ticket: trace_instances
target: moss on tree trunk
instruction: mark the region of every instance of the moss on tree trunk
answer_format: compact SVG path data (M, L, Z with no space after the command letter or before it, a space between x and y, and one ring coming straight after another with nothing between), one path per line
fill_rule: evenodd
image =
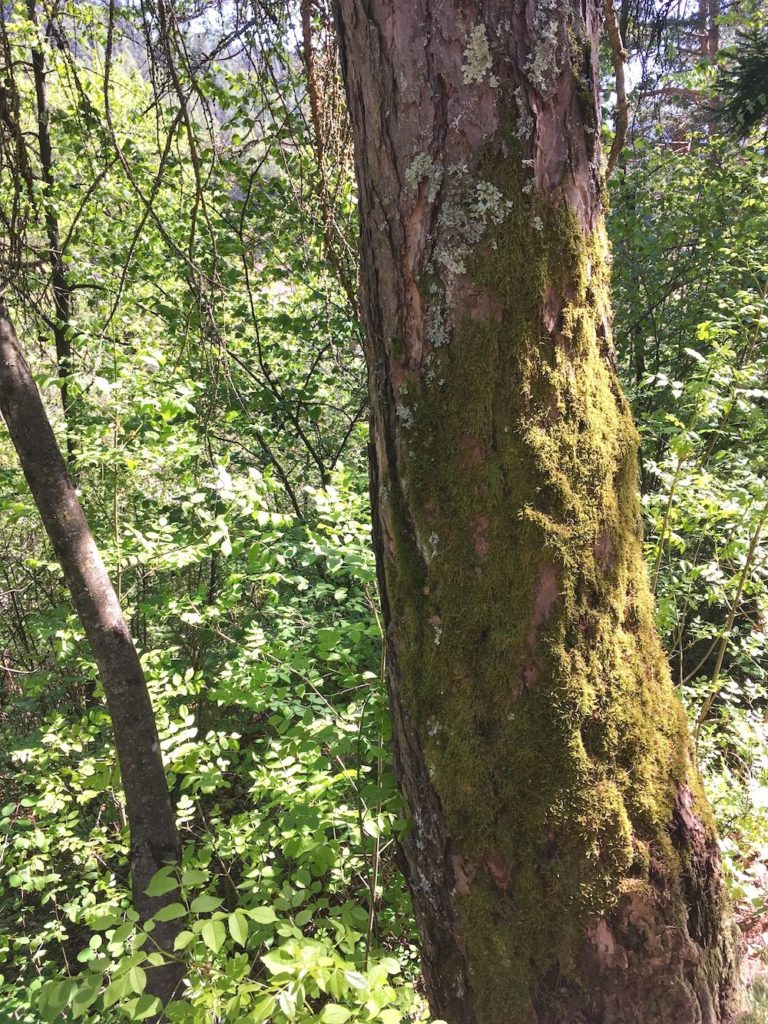
M361 212L363 306L367 327L372 419L372 494L399 778L414 817L405 852L433 1011L450 1023L511 1024L721 1024L732 1019L735 1003L735 959L713 824L694 765L685 715L676 697L657 635L643 563L636 487L638 438L613 368L609 323L607 253L602 221L597 74L598 8L560 0L466 4L457 0L340 0L339 29L355 137Z

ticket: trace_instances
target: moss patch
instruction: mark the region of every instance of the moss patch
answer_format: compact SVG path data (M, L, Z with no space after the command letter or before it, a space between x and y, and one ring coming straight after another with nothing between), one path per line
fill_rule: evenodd
M397 550L386 577L403 672L404 698L420 727L429 773L442 802L453 845L462 931L480 1023L529 1021L530 994L556 961L564 972L590 918L609 913L627 890L647 887L651 870L677 878L679 865L667 830L677 790L685 780L698 793L685 717L674 693L653 623L653 609L642 560L636 491L638 438L605 349L608 300L605 241L602 231L586 237L569 211L525 193L530 178L521 159L491 160L482 172L510 205L502 224L491 223L466 263L465 300L446 304L463 312L451 322L450 342L433 349L429 374L409 380L398 398L408 413L398 480L386 480Z

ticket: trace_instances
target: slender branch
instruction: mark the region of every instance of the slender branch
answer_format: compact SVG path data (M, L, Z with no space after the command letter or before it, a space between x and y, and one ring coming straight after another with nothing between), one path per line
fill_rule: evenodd
M658 544L657 556L655 561L652 586L652 591L655 596L659 577L661 562L663 555L664 545L674 497L682 466L685 457L679 457L671 484Z
M626 140L628 128L628 106L624 64L628 58L628 54L623 44L612 0L603 0L603 9L607 36L610 44L614 70L617 101L614 113L614 136L607 164L606 176L609 177L615 168Z
M697 742L701 727L706 720L716 698L722 689L722 685L718 683L735 618L739 608L744 588L753 563L763 527L768 517L768 501L767 501L753 533L742 570L739 577L737 588L721 638L715 666L710 683L711 690L702 707L696 723L695 735Z

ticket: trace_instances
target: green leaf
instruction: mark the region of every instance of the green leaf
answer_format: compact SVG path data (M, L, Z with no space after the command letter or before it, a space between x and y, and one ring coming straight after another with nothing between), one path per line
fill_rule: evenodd
M202 884L208 880L208 873L204 871L196 869L188 869L183 872L181 882L182 886L186 888Z
M231 914L228 919L228 926L230 934L235 942L244 947L246 944L249 932L248 927L247 917L242 911L238 910Z
M90 927L97 931L102 931L119 925L123 922L120 917L112 913L107 913L91 918L88 922Z
M130 1020L137 1021L144 1020L150 1017L156 1016L162 1008L162 1003L158 998L147 994L143 994L137 999L128 1002L121 1006L121 1010L127 1015Z
M276 949L264 955L260 958L271 974L294 974L296 969L293 959L281 949Z
M391 1006L380 1011L377 1019L383 1023L381 1024L400 1024L403 1018L403 1012Z
M132 991L138 995L143 994L147 980L146 973L140 966L133 966L128 973L129 981Z
M343 971L339 970L335 970L331 974L328 981L328 991L337 999L342 998L348 991L350 986Z
M289 1021L294 1019L296 1015L296 999L294 993L289 989L282 989L278 994L277 998L280 1009L284 1015Z
M38 1009L44 1022L54 1021L68 1004L76 988L76 983L71 979L59 979L46 982L42 987L38 999Z
M112 942L123 942L127 937L133 933L134 929L134 924L131 922L123 922L114 932L110 940Z
M249 1020L254 1024L261 1024L271 1016L276 1006L276 1001L274 997L269 996L258 1001L253 1007L251 1011Z
M76 992L72 1000L71 1007L72 1013L75 1018L82 1016L86 1011L97 999L101 989L102 981L101 975L95 974L85 976L84 980L79 984Z
M205 922L201 932L204 943L213 953L217 953L221 948L225 942L226 934L222 920L210 920Z
M159 870L153 877L145 890L146 895L152 897L158 897L172 891L178 887L178 882L175 876L173 865L167 865Z
M132 992L128 972L111 983L104 992L103 999L103 1005L106 1010L119 1000L129 995Z
M320 1014L320 1020L325 1024L344 1024L351 1017L352 1013L348 1008L336 1003L329 1003L324 1006Z
M195 937L194 933L190 931L184 930L179 933L175 938L174 943L174 951L185 949Z
M186 916L188 912L185 906L180 903L173 903L159 909L154 915L154 920L164 922L174 920Z
M221 900L207 894L203 894L195 898L192 902L190 906L191 911L196 914L206 913L216 909L221 905Z
M270 907L260 907L247 911L253 920L260 924L270 924L275 922L277 918L274 910Z

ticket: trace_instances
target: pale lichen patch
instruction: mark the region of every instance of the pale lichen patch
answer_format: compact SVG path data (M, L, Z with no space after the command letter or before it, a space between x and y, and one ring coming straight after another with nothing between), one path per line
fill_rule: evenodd
M402 403L398 403L396 407L396 412L405 429L411 428L414 422L414 416L413 412L409 407Z
M562 69L563 46L561 34L561 26L567 23L569 16L567 5L563 5L563 0L539 0L537 5L534 25L535 33L535 40L529 60L526 66L526 71L530 84L546 99L551 97L555 89L557 80ZM565 10L561 13L560 8L564 6Z
M500 190L490 182L483 180L474 182L464 165L456 165L447 169L445 177L446 196L441 208L438 221L438 239L433 260L433 269L442 268L442 277L446 285L450 285L452 277L466 273L466 262L491 225L500 225L512 209L513 203L504 197Z
M405 173L405 177L409 184L417 189L423 179L427 179L427 195L429 202L434 202L438 194L443 175L442 169L427 153L419 153L413 159Z
M464 84L468 85L481 83L492 67L492 61L487 33L484 25L480 23L471 30L469 38L464 54L464 63L462 68Z
M426 334L427 340L433 349L437 349L442 347L448 343L449 337L444 311L441 307L439 301L435 296L427 312L426 321Z

